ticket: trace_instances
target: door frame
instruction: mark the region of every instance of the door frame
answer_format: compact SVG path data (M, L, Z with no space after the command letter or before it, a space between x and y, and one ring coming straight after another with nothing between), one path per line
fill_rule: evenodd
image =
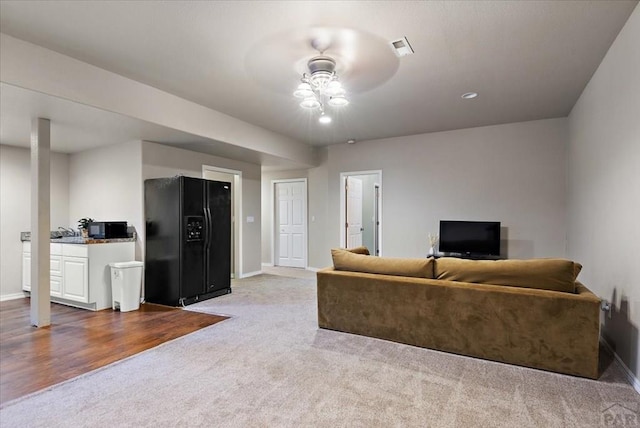
M343 247L346 241L346 234L344 225L346 224L346 193L345 189L347 176L372 175L377 175L375 182L379 189L378 214L378 220L379 224L376 225L377 231L377 240L378 256L382 256L382 204L382 188L382 170L366 170L362 171L341 172L339 181L340 193L340 199L339 224L340 236L339 247Z
M234 196L232 201L234 214L232 219L234 232L234 237L233 241L234 249L234 260L232 272L234 278L243 278L243 265L242 212L242 171L207 165L202 165L202 175L204 179L206 171L229 174L234 176L234 182L232 183Z
M308 182L307 178L294 178L292 179L277 179L271 180L271 191L272 195L271 202L272 224L271 231L271 265L276 267L276 238L279 227L278 220L276 217L276 207L278 196L276 190L276 184L290 182L304 182L303 202L304 212L303 219L304 223L303 227L304 233L304 241L303 245L304 259L304 269L308 268L308 216Z
M374 182L374 223L375 227L374 232L374 247L372 250L372 255L380 256L380 243L379 236L381 232L381 221L380 216L382 204L381 203L381 186L379 182Z

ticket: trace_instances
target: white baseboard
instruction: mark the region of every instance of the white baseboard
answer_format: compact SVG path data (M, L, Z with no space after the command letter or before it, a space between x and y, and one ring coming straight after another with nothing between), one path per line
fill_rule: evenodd
M616 361L620 366L627 377L627 379L631 385L639 395L640 393L640 381L634 374L626 365L613 348L602 336L601 341L604 346L612 353Z
M253 271L255 272L242 273L240 276L240 278L246 278L262 274L264 272L260 271Z
M260 264L264 267L272 267L275 265L272 263L262 263Z
M1 295L0 297L0 301L17 300L15 299L25 298L26 296L27 295L23 292L19 292L21 293L16 293Z
M305 268L307 269L305 270L308 270L313 272L317 272L321 269L319 268L309 266Z

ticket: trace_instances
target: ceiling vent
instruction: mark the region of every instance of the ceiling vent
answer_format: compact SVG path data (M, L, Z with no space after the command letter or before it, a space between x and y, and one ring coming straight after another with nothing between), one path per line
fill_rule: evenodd
M396 56L401 57L413 54L414 52L408 41L406 37L389 42Z

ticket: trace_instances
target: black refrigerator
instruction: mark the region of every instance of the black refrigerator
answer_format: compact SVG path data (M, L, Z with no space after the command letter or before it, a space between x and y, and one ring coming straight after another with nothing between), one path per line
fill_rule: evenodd
M230 276L231 250L231 183L180 176L145 180L145 208L146 230L145 261L145 301L172 306L183 306L231 292Z

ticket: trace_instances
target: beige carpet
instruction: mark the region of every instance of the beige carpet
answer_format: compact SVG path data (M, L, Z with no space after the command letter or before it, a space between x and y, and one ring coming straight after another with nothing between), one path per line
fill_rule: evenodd
M317 329L315 280L271 275L260 276L234 281L232 294L192 305L188 309L233 316L232 318L34 395L6 404L0 411L0 426L5 427L100 427L104 426L163 427L459 427L599 427L619 416L635 415L640 407L639 395L625 382L621 368L611 363L599 381L594 381L458 356L359 336Z
M316 272L312 271L301 268L295 268L276 266L263 266L262 271L263 273L273 275L284 276L293 278L310 279L316 279Z

